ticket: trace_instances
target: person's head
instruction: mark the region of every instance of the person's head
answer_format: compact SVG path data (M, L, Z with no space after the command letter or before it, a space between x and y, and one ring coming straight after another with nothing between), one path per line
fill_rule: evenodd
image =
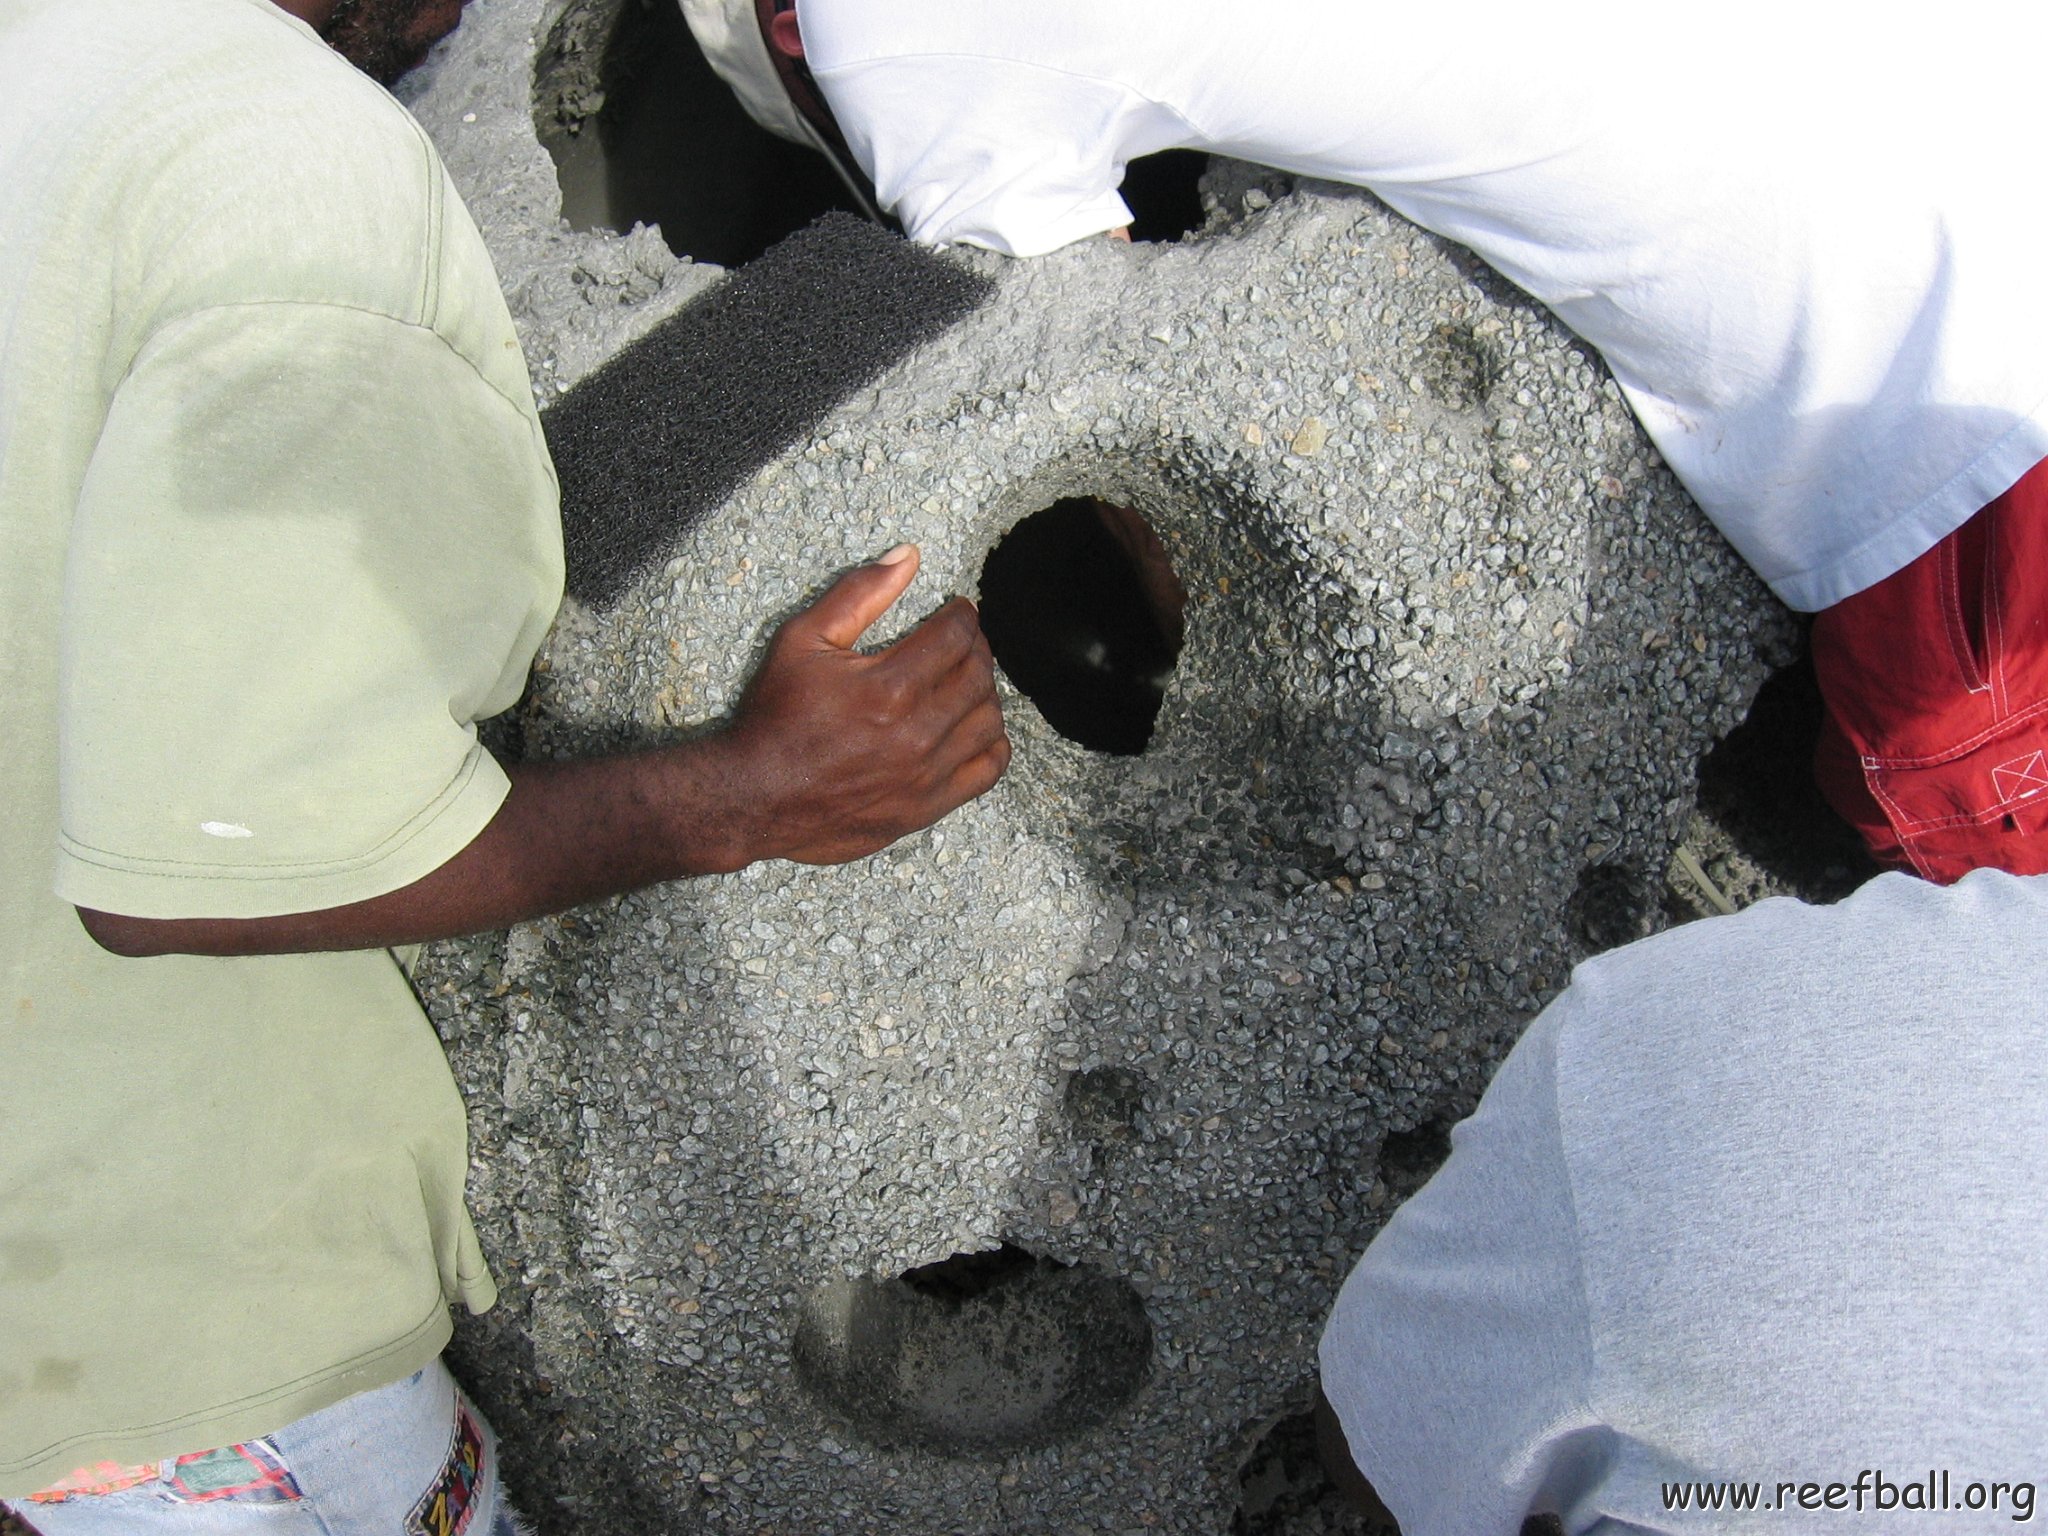
M863 208L873 214L872 194L847 148L841 132L806 65L795 0L680 0L681 10L702 52L756 123L783 138L809 147L826 156Z
M313 22L329 45L368 75L388 86L423 60L434 44L457 29L466 0L332 0L325 4L301 5L279 0L285 9Z

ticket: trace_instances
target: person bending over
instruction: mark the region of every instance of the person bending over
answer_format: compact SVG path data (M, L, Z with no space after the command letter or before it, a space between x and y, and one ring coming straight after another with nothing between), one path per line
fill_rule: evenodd
M1781 899L1685 926L1586 963L1512 1050L1436 1176L1396 1212L1344 1284L1320 1344L1325 1456L1340 1482L1362 1476L1410 1536L1515 1536L1529 1516L1554 1516L1565 1532L2004 1529L2031 1521L2048 1429L2048 1248L2038 1216L2048 1165L2048 1082L2038 970L2048 919L2048 879L1980 870L1945 890L1892 872L1828 909Z
M759 122L829 153L922 243L964 242L1027 258L1130 223L1117 189L1129 159L1182 146L1367 188L1401 214L1481 256L1599 350L1655 445L1703 509L1786 603L1809 613L1827 720L1817 768L1824 791L1882 861L1943 882L1982 864L2028 874L2048 870L2048 469L2048 313L2032 297L2048 212L2031 192L2048 163L2030 64L2048 45L2048 9L1966 0L1937 27L1844 27L1835 9L1805 2L1657 14L1609 0L1463 6L1185 0L680 0L706 54Z

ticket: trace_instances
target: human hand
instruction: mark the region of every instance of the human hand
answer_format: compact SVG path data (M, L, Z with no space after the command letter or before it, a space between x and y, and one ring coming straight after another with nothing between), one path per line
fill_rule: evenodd
M904 545L842 576L816 603L781 625L725 736L758 793L750 798L746 844L751 855L827 865L861 858L933 822L993 786L1008 764L1010 750L993 684L993 660L971 601L954 597L901 640L871 655L854 649L861 637L905 592L920 565L916 547Z

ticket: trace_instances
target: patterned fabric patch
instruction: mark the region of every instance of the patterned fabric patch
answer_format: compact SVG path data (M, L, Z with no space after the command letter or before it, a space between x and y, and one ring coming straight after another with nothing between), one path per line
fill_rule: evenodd
M134 1467L124 1467L111 1462L102 1462L90 1467L80 1469L46 1489L27 1496L26 1502L41 1504L56 1504L75 1497L110 1494L156 1479L161 1471L161 1463L152 1463Z
M2001 802L2030 798L2048 791L2048 752L2037 750L1997 765L1992 770L1995 788Z
M458 1394L455 1407L456 1419L450 1452L438 1478L411 1511L405 1528L409 1536L460 1536L469 1523L482 1470L484 1446L482 1434L466 1403Z
M274 1444L265 1438L233 1446L179 1457L166 1469L163 1481L164 1496L175 1503L205 1503L231 1499L250 1504L273 1504L300 1500L303 1494Z

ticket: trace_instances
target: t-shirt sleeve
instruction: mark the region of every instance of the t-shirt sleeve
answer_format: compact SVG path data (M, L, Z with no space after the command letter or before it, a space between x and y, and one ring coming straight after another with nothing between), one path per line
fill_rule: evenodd
M77 905L142 917L254 917L321 909L393 891L429 873L469 843L498 809L509 783L477 741L473 721L514 703L559 591L559 525L552 477L535 421L433 330L338 304L257 303L202 310L155 335L118 388L81 490L66 561L59 713L61 832L56 891Z
M1129 224L1132 216L1119 193L1127 156L1186 141L1190 131L1166 109L1113 82L1011 61L912 56L855 63L819 72L819 83L858 161L871 173L880 202L900 219L912 240L927 244L968 243L1025 258Z
M1451 1157L1424 1189L1403 1205L1366 1252L1341 1291L1319 1347L1322 1383L1360 1468L1409 1536L1515 1536L1528 1514L1566 1510L1573 1495L1597 1482L1607 1436L1587 1408L1593 1364L1574 1210L1558 1139L1554 1049L1569 995L1533 1025L1503 1065L1474 1116L1455 1128Z

